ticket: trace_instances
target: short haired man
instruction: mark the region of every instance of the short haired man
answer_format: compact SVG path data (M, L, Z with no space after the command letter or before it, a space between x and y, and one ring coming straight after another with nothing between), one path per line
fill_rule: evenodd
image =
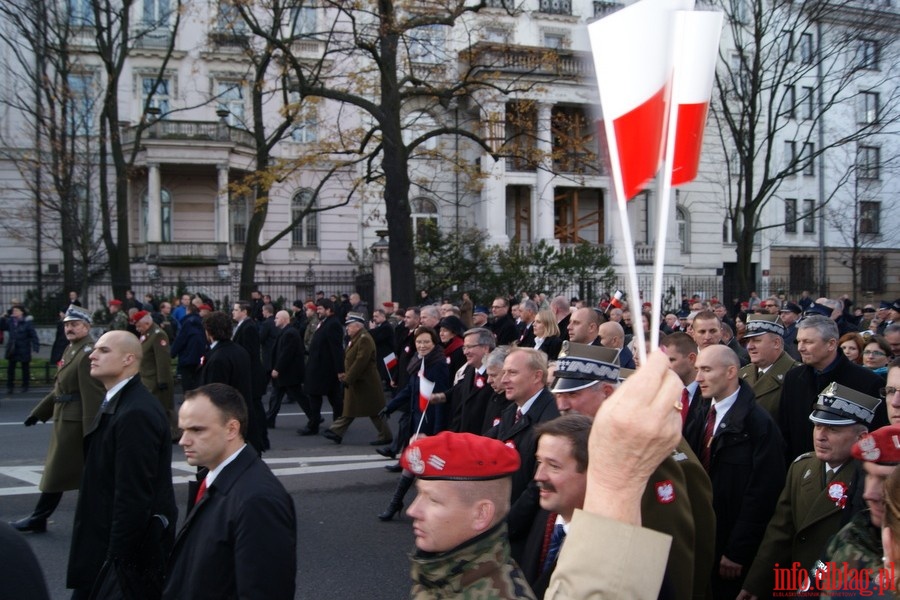
M868 510L859 511L830 540L821 555L821 559L814 564L810 573L811 581L816 581L816 571L835 565L842 569L846 565L849 572L862 573L878 573L884 566L881 529L884 523L885 504L883 490L885 481L900 464L900 447L894 442L900 435L900 426L892 425L877 429L854 444L851 451L852 456L860 462L865 475L863 498ZM835 586L839 589L822 590L820 598L844 597L851 588L843 586ZM874 590L878 580L872 576L870 589Z
M851 448L867 431L880 400L833 383L824 390L809 418L814 424L815 451L801 455L791 465L774 514L768 525L761 545L749 571L739 598L746 599L762 597L774 589L773 576L775 565L794 565L798 563L807 571L814 566L828 540L862 507L862 491L858 483L859 464L851 456Z
M479 597L515 600L535 598L516 562L511 558L506 525L512 477L520 468L519 453L497 440L466 433L441 432L437 435L418 439L409 446L401 458L402 467L417 475L417 496L406 512L412 519L417 551L411 556L412 597L446 598Z
M82 478L84 455L83 438L91 427L105 394L105 389L99 381L90 376L90 364L88 356L92 350L93 339L90 334L91 318L88 312L73 304L69 306L63 319L64 332L69 343L59 364L53 388L34 408L24 422L24 426L32 426L39 421L45 422L52 418L53 424L47 456L39 487L41 493L34 510L30 516L12 523L13 527L19 531L45 532L48 519L56 509L65 491L78 489Z
M304 380L304 391L309 397L309 410L305 411L308 421L305 428L296 430L300 436L314 435L318 433L320 425L324 420L321 415L321 409L326 395L332 407L334 420L339 419L343 413L342 385L340 375L344 373L344 360L343 341L344 329L335 312L335 305L329 300L324 299L317 302L317 311L320 321L311 341Z
M701 311L695 315L691 323L691 333L701 352L706 348L711 346L723 344L722 322L719 319L712 311ZM750 363L749 354L742 348L735 338L732 338L726 346L733 350L739 358L742 367Z
M437 330L440 322L441 317L439 307L432 305L428 305L420 307L419 321L421 326L433 328L433 329Z
M633 353L625 345L625 337L624 330L618 322L612 321L600 324L598 331L598 338L601 346L619 350L619 363L622 368L631 369L636 369Z
M714 539L713 533L715 528L712 507L712 492L709 478L685 440L681 439L675 449L655 469L643 493L641 505L641 517L643 526L673 536L673 544L667 559L666 578L676 598L704 597L713 563ZM594 419L600 408L619 386L621 372L617 360L617 352L613 349L569 342L557 363L556 379L552 389L559 411L565 415L580 414Z
M785 328L784 341L784 350L793 358L797 361L801 361L799 350L797 346L797 323L804 310L799 305L792 302L786 302L779 311L779 315Z
M465 331L462 348L466 361L461 378L445 393L439 393L432 396L433 401L447 401L452 421L449 430L460 433L472 433L480 435L486 431L485 425L486 411L489 407L493 389L487 383L487 375L484 359L495 347L494 335L490 330L483 328L476 328Z
M891 424L896 425L900 425L900 390L900 363L900 359L894 359L888 366L886 385L883 389L882 397L884 397L887 405L887 413Z
M275 325L279 330L273 350L271 377L275 391L269 402L266 418L268 428L274 428L284 395L302 408L307 405L308 400L303 394L302 386L305 373L304 362L305 351L303 345L303 341L298 330L291 326L290 316L287 311L277 311L275 318Z
M180 436L177 424L177 417L174 406L174 375L172 371L169 340L165 332L154 322L150 313L142 310L135 315L135 326L139 334L143 356L140 367L140 373L142 382L158 400L165 411L170 424L170 428L173 442L177 442Z
M569 339L568 328L571 316L571 305L568 299L563 296L555 296L550 303L550 309L556 318L561 340L565 341Z
M803 364L789 371L785 376L779 408L779 426L786 445L786 460L791 461L797 456L813 449L812 426L808 416L822 389L835 382L869 396L879 397L885 381L873 372L848 360L838 346L840 334L834 321L827 317L815 315L800 320L797 341ZM886 408L882 405L877 409L872 425L875 429L888 423Z
M571 316L568 328L568 338L571 342L592 345L601 345L598 339L600 325L603 321L603 318L598 311L590 307L584 307L576 310Z
M178 330L178 334L170 347L171 356L178 359L176 371L180 377L183 392L199 387L198 372L201 365L201 360L207 350L207 341L201 318L196 307L189 302L185 309L186 313L180 323Z
M900 323L893 323L884 329L884 337L890 346L892 352L893 358L900 358Z
M248 355L251 386L251 396L245 398L248 408L250 430L248 434L249 441L260 451L267 451L270 446L265 422L266 412L262 404L262 398L267 386L267 378L263 369L262 350L258 325L263 319L263 310L264 303L261 298L254 298L251 302L241 301L234 303L231 314L235 324L232 333L231 339L237 344L244 348Z
M508 300L502 297L495 297L491 305L491 313L493 317L488 327L495 335L497 339L497 345L507 345L512 343L517 340L519 335L514 318L509 314L510 308Z
M784 351L784 327L778 315L763 314L749 316L744 337L751 364L743 367L740 372L740 377L753 388L757 403L768 411L774 420L778 423L778 407L781 397L781 390L786 373L800 364Z
M698 351L697 344L691 336L685 333L677 331L664 337L660 341L660 346L665 347L670 369L677 375L683 386L681 395L683 426L683 434L686 439L694 439L705 426L705 415L708 409L709 400L703 398L696 377L697 373L696 362Z
M706 427L698 438L689 441L709 473L713 489L713 505L716 517L716 566L711 580L714 598L735 598L742 588L743 580L761 542L764 530L772 515L783 484L785 473L781 436L771 416L755 402L752 389L739 378L740 361L731 349L720 345L712 345L700 351L697 361L697 377L703 396L712 400L706 416Z
M588 439L593 420L585 415L568 414L541 424L536 429L538 440L536 454L537 466L534 477L540 492L541 511L536 519L526 545L524 562L521 566L526 578L538 598L543 598L575 510L583 507L586 488L586 474L588 463Z
M538 304L532 300L527 299L520 302L520 315L524 327L518 339L517 345L520 347L534 347L535 339L533 324L539 310Z
M539 507L537 488L533 481L535 466L534 452L536 447L534 428L537 424L556 418L559 414L554 398L547 388L547 358L543 352L530 348L514 348L505 359L501 382L510 405L503 410L499 423L484 434L510 445L517 450L521 459L521 466L512 478L511 501L512 505L508 519L510 537L514 558L520 559L524 543Z
M124 331L128 330L128 317L126 313L122 308L123 302L117 299L111 299L108 304L108 309L110 317L110 321L108 331L120 330Z
M248 448L245 439L248 423L247 409L243 398L234 388L223 384L210 384L186 393L179 412L179 425L184 432L180 442L188 464L202 468L198 474L199 486L191 486L188 512L170 556L163 599L254 597L288 600L295 596L296 554L296 519L293 501L283 486L252 448Z
M128 573L149 594L161 588L162 582L153 577L141 578L140 574L162 572L164 565L154 562L165 556L170 548L177 516L171 473L172 453L171 432L163 407L143 385L139 374L142 354L140 341L127 331L110 331L96 342L90 355L90 373L106 387L106 395L97 415L85 437L85 465L76 509L67 575L67 587L75 590L73 598L88 598L106 562L106 574Z

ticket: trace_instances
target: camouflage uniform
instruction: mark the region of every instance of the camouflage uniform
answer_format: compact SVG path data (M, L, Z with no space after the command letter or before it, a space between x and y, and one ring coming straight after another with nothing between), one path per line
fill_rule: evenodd
M434 554L417 552L411 555L411 575L413 582L410 597L415 600L432 600L450 598L463 600L486 599L535 600L534 595L519 567L511 557L506 524L501 524L447 553Z
M877 573L879 569L884 567L883 558L883 549L880 529L872 524L869 511L865 510L858 513L841 529L832 538L827 546L823 557L813 568L810 576L814 579L816 569L827 563L835 563L840 568L846 561L849 569L870 569L870 573ZM870 590L877 591L877 577L872 577ZM820 600L829 600L833 597L824 590L820 596ZM846 595L838 593L837 597L843 597Z
M121 309L113 315L109 325L108 331L121 330L128 330L128 317Z

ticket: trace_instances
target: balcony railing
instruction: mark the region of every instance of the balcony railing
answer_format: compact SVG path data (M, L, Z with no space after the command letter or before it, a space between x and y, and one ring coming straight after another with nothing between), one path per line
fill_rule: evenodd
M594 0L593 5L594 17L598 18L603 17L623 8L623 4L619 2L600 0Z
M227 243L213 242L147 242L146 247L146 259L148 263L162 265L181 265L228 264Z
M571 0L540 0L539 13L562 15L571 15L572 13Z
M144 130L143 140L188 140L211 141L230 141L246 147L253 147L255 143L253 136L249 131L227 125L221 121L179 121L160 119L153 123ZM121 135L123 144L129 144L134 143L136 128L130 125L123 128Z
M169 47L172 36L172 32L167 25L162 25L155 23L139 23L135 31L134 38L134 46L138 48L151 49L165 49Z
M593 77L593 63L589 53L569 50L555 50L544 48L505 45L482 42L470 47L466 52L471 65L478 71L499 71L508 73L544 75L581 78Z

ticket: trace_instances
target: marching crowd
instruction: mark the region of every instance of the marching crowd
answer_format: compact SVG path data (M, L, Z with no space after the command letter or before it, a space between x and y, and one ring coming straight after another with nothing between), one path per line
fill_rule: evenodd
M91 316L74 296L60 323L66 340L54 388L32 411L24 425L52 419L54 429L33 514L10 525L22 532L43 532L64 491L79 489L68 581L76 598L149 597L159 598L294 597L296 526L292 499L260 459L284 402L296 402L307 418L298 434L341 443L354 418L368 418L375 429L374 452L393 460L386 468L399 475L396 489L378 519L391 520L405 508L413 523L412 598L687 598L742 599L800 595L835 597L896 592L892 558L900 551L900 365L900 299L854 311L844 299L757 297L727 307L716 299L684 298L680 310L661 315L660 350L641 361L634 334L650 330L649 304L632 308L616 294L595 306L559 296L495 297L489 306L476 306L465 292L458 301L433 302L423 290L421 305L402 308L389 301L371 311L358 294L298 301L283 309L258 292L222 313L207 299L185 295L176 302L140 303L132 295L108 303L110 330L95 342L90 338ZM195 491L179 528L171 478L172 442L182 445L188 463L199 467ZM177 380L185 392L180 409L173 400ZM326 428L322 409L327 399L334 417ZM214 567L220 576L211 581L202 575Z

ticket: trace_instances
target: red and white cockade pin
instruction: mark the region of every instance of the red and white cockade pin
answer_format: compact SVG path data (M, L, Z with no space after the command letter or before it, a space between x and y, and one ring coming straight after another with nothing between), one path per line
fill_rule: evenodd
M657 499L660 503L667 504L673 502L675 499L675 492L673 484L670 479L655 483L655 488Z
M835 481L828 485L828 496L835 504L838 508L842 509L846 506L847 498L847 491L848 487L846 483L838 481Z

